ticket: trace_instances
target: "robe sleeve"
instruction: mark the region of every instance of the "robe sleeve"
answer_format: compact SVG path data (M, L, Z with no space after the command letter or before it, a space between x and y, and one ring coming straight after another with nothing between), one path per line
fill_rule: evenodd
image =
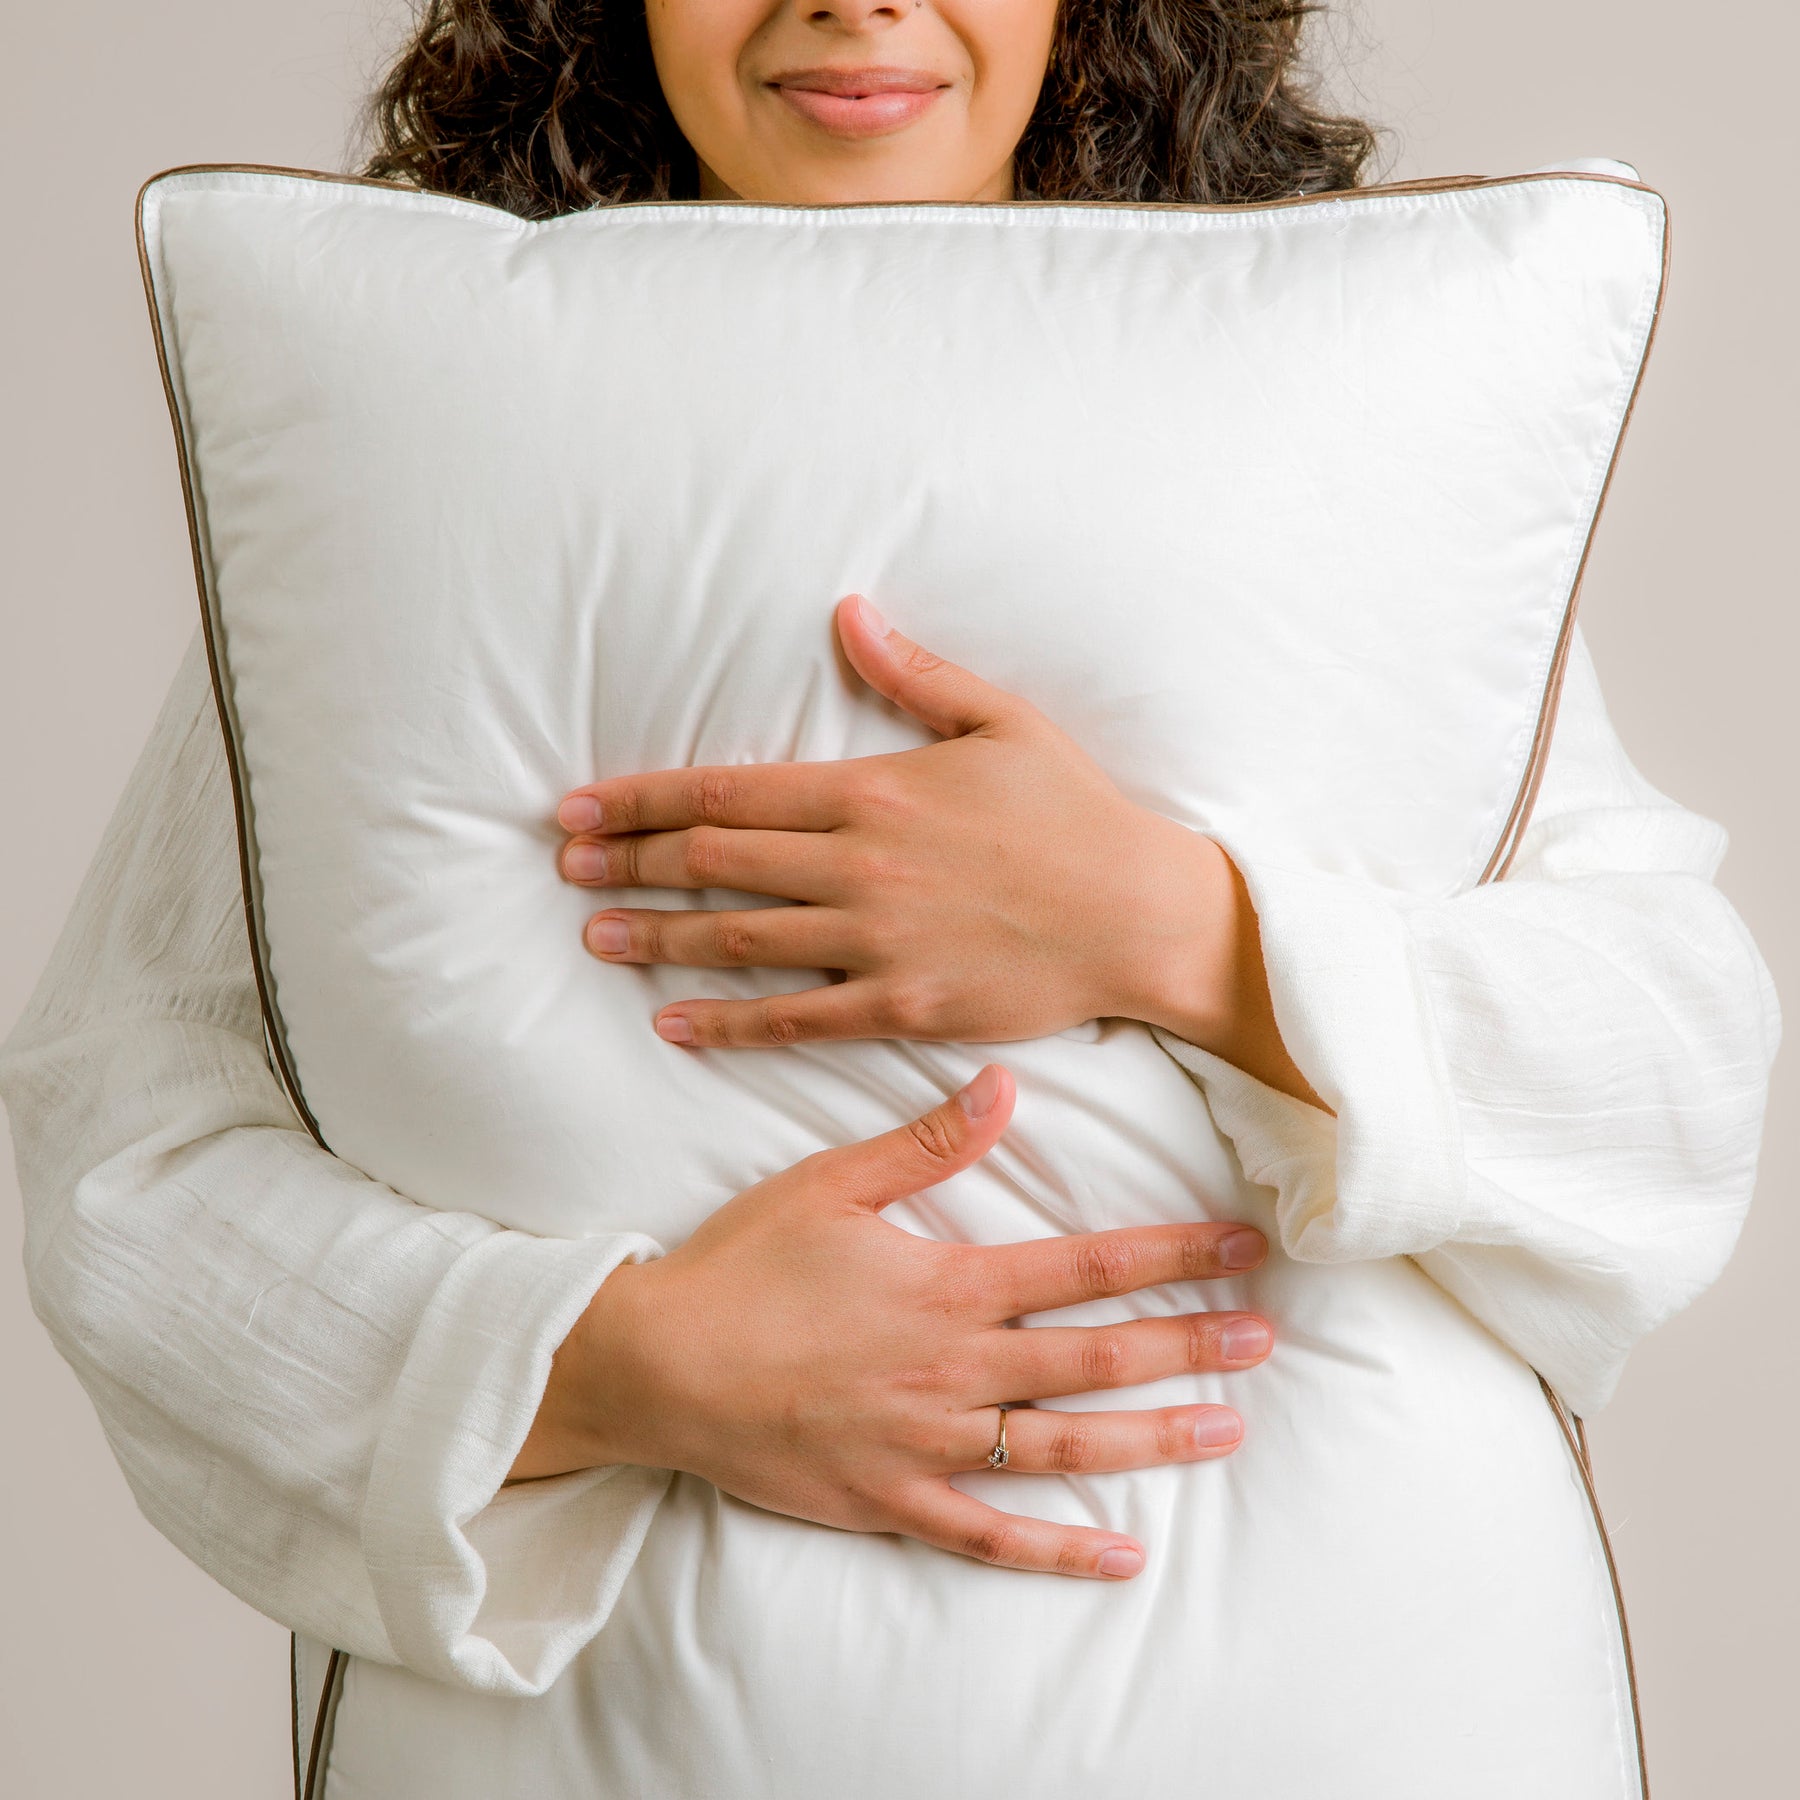
M203 649L196 634L29 1006L0 1053L0 1092L9 1110L25 1207L28 1283L35 1309L88 1392L142 1512L206 1572L272 1619L351 1652L472 1688L511 1695L540 1694L605 1620L670 1479L665 1471L616 1466L502 1486L536 1412L554 1350L614 1266L662 1254L655 1240L634 1233L557 1241L417 1204L321 1149L302 1127L268 1063L240 890L233 804Z
M1408 1255L1585 1415L1607 1403L1631 1347L1715 1281L1734 1247L1754 1186L1771 1063L1781 1036L1781 1012L1768 970L1743 922L1712 881L1728 842L1722 828L1660 794L1630 763L1609 721L1590 655L1577 629L1537 803L1507 876L1446 900L1414 901L1354 878L1275 864L1225 846L1239 862L1258 918L1276 1019L1290 1056L1332 1112L1288 1096L1159 1028L1157 1041L1195 1077L1250 1179L1273 1190L1282 1248L1309 1263Z

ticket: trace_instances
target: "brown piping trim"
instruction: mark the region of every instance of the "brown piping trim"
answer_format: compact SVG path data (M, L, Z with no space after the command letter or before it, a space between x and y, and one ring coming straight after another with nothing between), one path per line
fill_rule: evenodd
M1546 1379L1539 1373L1540 1386L1568 1444L1588 1500L1603 1552L1617 1612L1628 1682L1642 1800L1651 1800L1635 1663L1621 1582L1595 1483L1583 1421L1572 1412Z
M1655 305L1633 387L1617 434L1571 588L1522 785L1492 858L1477 885L1503 878L1511 866L1533 810L1541 782L1562 687L1578 603L1597 528L1612 487L1625 435L1633 418L1662 317L1667 294L1671 262L1671 236L1665 208L1662 239L1662 260Z
M211 680L225 746L236 815L241 880L246 921L269 1052L288 1096L315 1142L328 1149L315 1118L305 1100L289 1058L279 1012L274 1001L256 900L259 884L252 857L247 784L243 768L236 721L223 680L189 448L173 380L150 263L144 227L144 201L151 182L146 182L137 196L135 219L139 263L165 395L176 439L182 488Z
M294 1800L303 1800L301 1777L299 1739L300 1729L298 1671L298 1635L290 1632L290 1736L292 1755L293 1787Z
M1579 573L1560 625L1531 746L1519 790L1494 851L1476 886L1503 878L1509 870L1534 809L1548 755L1548 748L1560 700L1579 595ZM1598 505L1588 538L1590 543L1599 512Z
M334 1648L330 1655L314 1721L303 1788L297 1790L298 1800L324 1800L322 1752L329 1722L333 1720L341 1692L346 1653ZM296 1767L298 1751L298 1739L296 1735Z
M1163 211L1202 214L1245 214L1372 198L1464 191L1554 181L1589 182L1656 194L1648 184L1593 172L1543 170L1507 176L1464 175L1424 178L1302 194L1264 202L1211 203L1028 198L999 203L952 201L850 201L829 203L731 202L679 198L602 203L605 211L691 206L722 210L789 211L813 212L905 207L955 210L998 204L1010 208L1094 208L1118 212ZM398 180L277 165L238 163L201 163L170 166L149 177L143 187L177 175L237 173L264 174L331 185L365 187L452 201L458 205L499 212L520 224L547 224L555 220L530 220L492 203L443 194ZM598 206L556 216L566 218L603 208Z

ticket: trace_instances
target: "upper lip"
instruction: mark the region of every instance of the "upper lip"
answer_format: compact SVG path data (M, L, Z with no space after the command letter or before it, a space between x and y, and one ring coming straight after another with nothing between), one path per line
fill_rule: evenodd
M902 91L926 91L947 85L938 74L921 69L886 66L872 66L857 68L816 67L782 72L771 78L772 85L850 96Z

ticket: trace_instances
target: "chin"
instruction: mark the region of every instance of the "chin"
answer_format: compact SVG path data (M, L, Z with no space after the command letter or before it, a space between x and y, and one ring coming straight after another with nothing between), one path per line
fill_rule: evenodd
M759 168L738 178L718 170L718 178L745 200L776 204L839 205L862 203L952 202L971 200L993 177L956 167L952 158L933 153L900 130L884 137L869 137L799 155L788 150L759 159Z

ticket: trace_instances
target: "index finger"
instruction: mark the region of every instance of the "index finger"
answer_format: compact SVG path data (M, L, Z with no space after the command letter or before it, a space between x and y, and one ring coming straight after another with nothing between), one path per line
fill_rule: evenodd
M573 790L557 806L558 823L573 833L617 833L684 829L700 825L772 830L830 830L848 822L848 808L842 799L841 763L771 763L674 769L612 778Z
M989 1263L993 1279L987 1309L996 1321L1122 1294L1149 1286L1238 1275L1258 1266L1267 1256L1267 1240L1257 1228L1233 1222L1135 1227L988 1247L979 1252Z

